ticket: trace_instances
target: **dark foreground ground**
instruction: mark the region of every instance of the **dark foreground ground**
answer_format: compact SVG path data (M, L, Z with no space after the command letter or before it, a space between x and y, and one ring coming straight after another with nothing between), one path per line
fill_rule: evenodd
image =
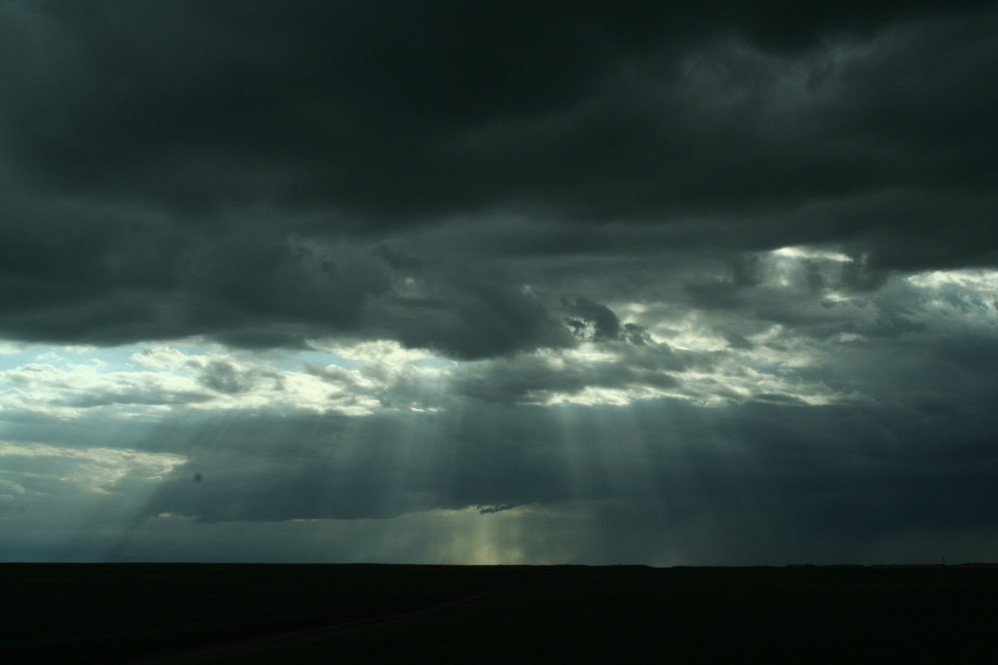
M725 568L376 566L372 565L122 565L0 564L0 598L7 618L1 622L0 663L622 663L705 663L758 661L851 663L860 662L998 662L998 566Z

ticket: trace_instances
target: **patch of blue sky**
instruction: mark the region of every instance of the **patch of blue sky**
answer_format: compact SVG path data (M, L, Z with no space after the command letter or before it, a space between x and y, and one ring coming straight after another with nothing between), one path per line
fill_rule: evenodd
M4 341L0 341L0 371L14 369L30 363L37 362L36 357L39 353L39 345L29 345ZM51 347L41 347L47 349Z
M138 366L132 359L133 354L142 351L146 346L135 344L112 347L92 347L58 346L49 347L48 351L38 356L40 360L61 369L67 369L74 366L89 365L100 367L104 371L110 372L135 370Z
M307 365L315 365L322 366L335 365L347 369L353 369L362 363L356 359L346 358L335 353L319 350L296 350L292 351L269 352L266 357L266 362L275 367L290 371L299 371Z
M7 344L4 352L0 352L0 371L12 369L34 364L45 364L63 370L82 365L98 366L108 371L125 370L132 368L130 357L141 347L134 345L115 347L98 347L45 344Z
M102 347L50 344L25 344L0 342L0 371L14 369L28 365L49 365L61 370L68 370L75 367L86 366L97 367L106 372L125 371L134 371L144 367L133 359L133 355L148 351L152 346L148 344L132 344L110 347ZM173 348L186 354L204 353L203 349L196 346L184 344L168 344Z

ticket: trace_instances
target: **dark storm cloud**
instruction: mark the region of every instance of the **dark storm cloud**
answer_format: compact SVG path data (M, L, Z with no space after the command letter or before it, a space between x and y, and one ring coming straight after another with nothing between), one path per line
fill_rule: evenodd
M96 212L69 207L61 213L81 221L81 228L70 227L64 235L51 235L45 227L5 233L9 241L0 252L9 255L0 284L6 314L0 327L7 335L24 339L109 344L146 339L167 339L202 333L241 347L300 346L305 339L341 333L395 338L411 346L425 346L460 357L478 357L540 346L563 346L572 338L553 312L509 282L500 279L501 270L459 266L444 260L429 265L400 263L374 245L354 245L338 241L284 236L256 220L244 218L238 228L215 233L173 229L160 220L133 219L130 226L120 212L86 226Z
M457 270L446 270L438 266L423 271L428 280L422 283L415 294L383 299L369 308L369 319L375 331L384 333L411 347L422 347L464 358L491 356L544 346L567 346L574 342L563 325L545 305L520 289L513 280L503 280L496 272L484 277L477 268L462 266Z
M644 254L665 250L724 256L807 243L837 244L870 267L855 283L874 288L888 271L995 264L995 138L990 128L998 103L990 78L998 68L994 2L811 4L805 10L790 3L600 4L453 3L101 2L5 2L0 9L0 194L5 202L0 247L0 333L16 338L105 344L202 334L242 346L294 346L323 335L386 336L467 359L575 343L563 321L562 302L601 302L606 296L580 290L544 291L548 268L509 256ZM494 234L503 213L525 221L471 258L459 255L469 236ZM536 299L520 287L536 277Z
M995 424L944 416L931 423L913 422L903 411L754 404L720 410L705 418L699 407L668 400L639 404L632 409L522 409L515 420L489 408L457 421L441 422L435 415L406 422L411 437L390 436L399 423L374 419L358 425L323 423L331 433L325 440L302 444L301 430L318 426L314 421L262 423L267 435L289 442L286 450L257 446L263 436L245 428L217 430L214 442L189 449L190 461L177 469L150 499L146 512L188 515L206 521L387 517L433 508L471 508L486 512L518 505L555 505L572 502L602 504L609 520L622 520L620 510L632 510L662 527L676 529L695 521L721 530L752 522L758 530L752 538L778 542L791 531L798 546L815 546L823 539L866 541L911 529L979 529L995 523L995 490L991 479L998 466L992 445L977 427ZM431 435L449 434L447 450L436 447ZM201 484L190 481L194 469L204 474ZM606 534L620 527L606 524Z

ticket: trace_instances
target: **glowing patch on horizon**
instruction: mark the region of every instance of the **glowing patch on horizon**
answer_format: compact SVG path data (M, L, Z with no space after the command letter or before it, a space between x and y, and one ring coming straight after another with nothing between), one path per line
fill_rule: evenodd
M436 543L433 548L433 559L438 563L461 563L465 565L515 565L523 563L528 559L522 541L522 534L518 526L525 518L529 518L535 511L529 507L516 507L494 512L482 512L474 506L460 509L442 509L413 514L406 521L421 523L434 534Z

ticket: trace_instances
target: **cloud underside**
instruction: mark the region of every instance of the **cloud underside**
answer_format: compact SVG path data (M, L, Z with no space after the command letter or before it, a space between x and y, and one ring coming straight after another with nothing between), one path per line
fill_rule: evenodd
M697 276L663 267L689 263L691 257L737 267L750 253L800 245L834 246L856 260L851 288L874 288L888 272L994 265L995 145L990 127L998 101L985 82L998 57L991 40L997 18L989 3L951 3L946 11L872 3L861 10L720 6L677 13L649 5L624 9L504 7L501 11L439 3L379 10L348 3L308 4L293 11L266 4L105 3L93 13L60 1L3 5L4 58L19 65L2 76L0 191L5 200L5 222L0 233L0 332L13 338L102 345L200 335L247 347L295 346L326 334L391 339L466 359L574 343L562 326L561 302L582 297L601 303L675 279L697 289Z

